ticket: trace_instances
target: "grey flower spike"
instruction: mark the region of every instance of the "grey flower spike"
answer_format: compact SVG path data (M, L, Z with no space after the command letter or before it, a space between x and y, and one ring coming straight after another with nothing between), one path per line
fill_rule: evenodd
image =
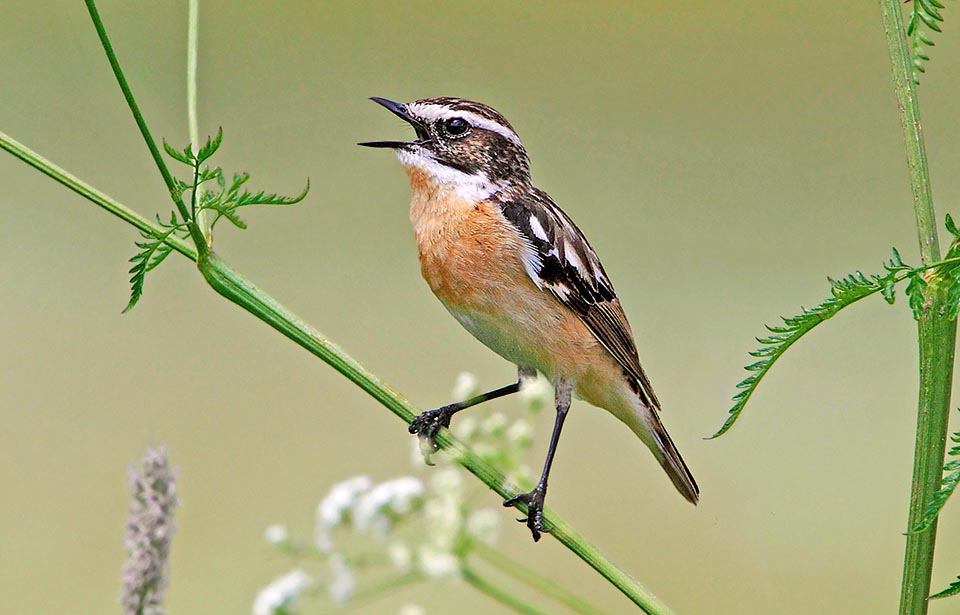
M163 595L169 580L169 559L171 540L174 529L173 513L178 503L175 486L175 476L169 466L165 449L161 448L148 448L138 467L132 467L129 474L132 496L129 515L126 527L124 541L128 556L122 568L122 585L120 600L123 615L163 615Z

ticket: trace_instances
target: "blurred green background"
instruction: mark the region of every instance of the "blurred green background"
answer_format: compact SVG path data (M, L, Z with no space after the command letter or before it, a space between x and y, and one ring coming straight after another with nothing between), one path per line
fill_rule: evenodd
M202 134L225 130L219 165L253 172L255 186L297 193L308 175L314 189L296 208L248 211L249 232L220 226L215 246L230 262L420 405L444 404L458 371L472 370L488 388L510 382L515 370L459 329L421 281L406 210L409 193L404 172L387 152L358 149L356 141L402 137L406 128L365 97L463 96L490 103L511 119L532 155L534 180L577 220L596 246L621 294L671 432L703 488L700 507L686 505L630 432L609 415L575 405L555 467L550 503L610 556L681 613L893 613L898 594L913 441L916 371L915 328L906 307L872 299L816 330L775 368L732 433L716 441L702 440L721 424L761 326L825 296L825 275L878 270L892 245L917 262L912 208L878 7L872 2L493 3L249 2L201 2L200 119ZM145 298L123 317L135 231L7 155L2 155L0 274L4 299L0 337L0 603L6 612L115 613L127 504L126 466L150 443L166 443L181 476L169 605L170 613L245 613L259 587L288 565L262 541L264 526L280 521L307 535L316 503L333 481L362 472L381 480L408 472L409 438L400 422L328 367L207 289L185 260L176 256L148 278ZM0 128L145 215L171 208L80 2L7 0L0 11ZM185 78L186 2L103 2L100 9L154 135L186 143ZM920 95L940 217L958 200L960 40L950 6ZM536 545L505 510L502 547L613 612L628 612L628 602L549 538ZM403 592L362 611L381 614L414 599L435 612L500 613L500 607L459 584ZM943 521L933 585L939 589L960 573L960 504L950 502ZM551 419L544 413L529 463L539 466ZM960 613L959 601L932 604L934 614Z

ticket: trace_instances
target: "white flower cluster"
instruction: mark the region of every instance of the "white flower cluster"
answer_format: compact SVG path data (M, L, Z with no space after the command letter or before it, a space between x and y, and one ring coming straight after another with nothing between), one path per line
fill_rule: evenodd
M311 577L301 569L297 568L275 579L258 593L255 599L252 611L253 615L273 615L280 612L292 612L292 604L299 594L311 584Z
M298 568L276 579L258 594L253 609L253 615L273 615L293 613L296 597L313 586L325 587L330 600L341 606L351 599L358 585L356 572L379 565L370 561L386 562L395 572L411 579L458 579L468 546L477 541L492 544L496 541L502 514L499 510L488 508L473 510L468 505L462 471L449 456L441 456L439 466L430 472L428 485L418 477L404 476L377 483L364 474L333 484L316 509L314 539L310 545L299 545L289 538L285 525L272 525L266 529L265 538L269 544L292 553L314 552L327 565L312 574ZM509 481L522 483L530 481L530 470L520 459L532 442L534 414L552 400L552 387L541 379L524 385L521 394L527 413L511 422L503 413L492 413L481 419L482 413L457 418L453 423L454 432L478 454L505 472ZM477 379L470 373L458 375L454 399L463 400L476 395L479 390ZM354 542L365 543L379 544L380 557L375 559L351 549ZM421 606L407 604L398 611L398 615L425 615ZM414 438L413 465L422 469L423 463L418 444ZM343 533L343 529L352 529L353 538Z

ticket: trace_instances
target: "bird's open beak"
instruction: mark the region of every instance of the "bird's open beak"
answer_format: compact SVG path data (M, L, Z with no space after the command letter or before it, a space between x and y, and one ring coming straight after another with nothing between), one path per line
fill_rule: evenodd
M395 149L423 142L428 136L427 131L420 121L408 113L406 105L380 97L370 97L371 100L381 105L397 116L413 126L418 136L418 141L375 141L358 143L358 145L369 147L384 148L391 148Z

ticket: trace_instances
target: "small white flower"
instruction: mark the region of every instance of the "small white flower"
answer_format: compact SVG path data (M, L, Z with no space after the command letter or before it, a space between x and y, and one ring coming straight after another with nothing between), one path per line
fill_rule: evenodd
M420 606L415 604L405 604L397 611L397 615L426 615L426 611Z
M339 553L335 553L329 558L330 574L330 581L328 585L328 592L329 596L334 603L342 606L352 597L356 588L356 579L346 562L345 558Z
M448 551L440 550L428 545L422 545L418 552L418 562L421 572L430 578L443 579L455 578L459 576L460 567L458 558Z
M527 420L522 418L517 420L507 429L506 436L509 441L513 444L520 447L526 447L532 444L534 432L532 424Z
M318 506L316 516L315 543L317 548L323 552L328 552L333 549L332 536L332 529L341 524L346 518L346 514L356 504L358 497L372 486L372 481L368 476L360 475L335 484Z
M467 531L470 535L479 540L488 544L495 543L498 535L500 524L500 516L499 512L489 508L484 508L475 511L469 515L466 525Z
M431 481L431 497L425 502L424 515L429 532L430 543L436 548L448 551L453 550L463 523L463 505L462 478L459 471L454 468L446 468L436 472Z
M356 503L352 511L354 524L358 530L365 531L372 528L383 534L389 531L392 526L392 520L391 516L404 515L412 511L414 505L422 498L424 491L424 485L420 479L408 476L382 482L363 495Z
M506 427L507 423L507 417L502 413L497 412L492 414L483 421L481 428L486 434L493 435L498 435L502 434Z
M311 579L307 573L300 569L294 569L286 574L276 578L258 593L254 602L252 611L253 615L273 615L278 611L282 609L286 611L294 599L305 589L309 586Z
M284 525L278 524L272 524L265 529L264 536L267 543L273 546L280 546L286 544L289 538L287 529Z
M393 542L388 546L387 553L390 560L393 566L400 571L406 572L410 569L412 561L412 554L409 547L403 543L399 542Z
M521 387L519 393L520 398L530 412L536 413L553 403L554 389L550 382L541 376L536 379L524 382Z
M453 388L452 395L455 401L464 401L478 394L479 392L479 385L478 380L475 375L469 372L460 372L457 377Z

